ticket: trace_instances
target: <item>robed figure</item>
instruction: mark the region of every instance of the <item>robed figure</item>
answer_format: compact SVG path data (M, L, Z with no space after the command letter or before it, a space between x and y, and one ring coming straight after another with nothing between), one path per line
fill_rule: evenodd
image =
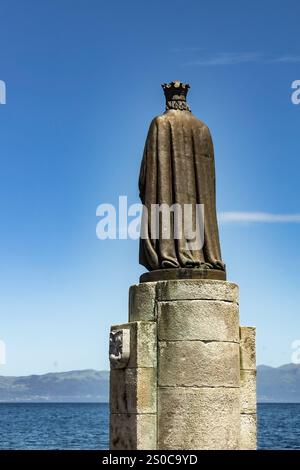
M153 119L149 129L140 170L139 186L140 196L144 209L140 241L140 249L139 260L149 271L158 270L189 268L201 270L219 272L221 280L225 275L225 266L222 262L216 212L215 169L213 143L208 127L191 113L186 100L189 85L176 81L162 85L166 99L166 111L161 115ZM163 236L165 221L158 231L153 230L153 219L153 210L158 206L163 205L171 207L175 204L180 207L188 206L193 208L191 219L196 223L196 207L200 206L203 210L203 239L201 245L193 245L183 232L180 237L175 237L171 230L171 235L167 237ZM169 215L171 228L175 227L174 213L170 211Z

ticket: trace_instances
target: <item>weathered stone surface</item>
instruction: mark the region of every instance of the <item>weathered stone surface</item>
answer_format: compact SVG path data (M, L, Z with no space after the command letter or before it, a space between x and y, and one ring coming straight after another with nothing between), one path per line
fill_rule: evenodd
M186 450L199 449L238 449L240 437L240 422L239 389L235 388L177 388L168 387L158 389L158 449L182 449Z
M238 302L238 287L236 284L225 281L213 280L181 280L175 281L161 281L157 283L157 300L161 301L178 300L221 300L231 302Z
M256 354L255 341L256 329L253 327L240 327L240 365L241 369L256 370Z
M239 346L237 343L221 342L181 341L169 342L159 341L158 364L158 384L161 386L201 386L216 387L221 386L238 387L240 380L239 357Z
M257 423L256 414L241 414L241 429L240 446L240 450L256 450L257 442L256 433L256 429Z
M241 394L241 412L249 414L256 414L256 371L252 370L241 370L240 392Z
M157 335L156 331L157 327L156 323L152 322L146 322L138 321L125 324L111 326L111 330L126 329L130 329L130 357L127 366L128 368L145 367L156 367L157 359ZM114 368L113 363L110 367Z
M157 426L155 414L110 414L110 450L156 450L156 430Z
M230 282L207 280L181 280L177 281L163 281L132 286L130 290L129 313L130 323L114 326L113 330L130 329L130 353L128 363L124 369L117 369L112 363L110 401L111 414L110 433L110 448L123 450L130 449L225 449L254 448L256 399L255 392L255 366L253 362L253 339L249 340L254 330L250 328L238 330L238 287ZM157 445L157 431L160 437ZM240 359L244 347L244 356Z
M150 282L131 286L129 290L129 322L140 321L155 321L155 312L156 282Z
M238 304L230 302L205 300L183 300L181 301L167 301L158 303L158 338L161 340L207 340L239 342L239 319Z
M156 413L156 398L157 378L156 369L152 368L133 368L129 369L117 369L111 370L110 379L110 412L119 414L122 413Z

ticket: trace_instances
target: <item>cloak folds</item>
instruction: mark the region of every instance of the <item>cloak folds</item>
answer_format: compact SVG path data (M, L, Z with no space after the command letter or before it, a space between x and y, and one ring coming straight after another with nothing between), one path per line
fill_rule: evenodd
M147 210L143 212L144 235L140 239L140 247L139 262L150 271L160 269L194 267L203 266L209 269L215 269L226 270L221 257L216 211L215 190L215 173L213 143L207 126L186 110L170 109L152 121L148 133L141 166L139 181L140 198ZM158 237L153 238L153 228L151 232L151 215L153 205L167 204L170 208L174 203L183 206L189 203L195 209L197 204L204 204L204 242L200 249L193 249L185 237L177 238L173 236L166 238L162 236L163 227L160 227ZM170 213L171 236L174 228L174 216Z

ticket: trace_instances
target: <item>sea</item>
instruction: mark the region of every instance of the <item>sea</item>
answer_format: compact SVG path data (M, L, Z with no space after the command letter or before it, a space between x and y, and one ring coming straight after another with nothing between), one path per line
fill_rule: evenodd
M21 450L41 450L46 449L69 450L101 450L108 449L108 437L109 415L108 404L84 403L32 403L28 404L18 403L0 403L0 449ZM258 449L300 449L300 404L258 404Z

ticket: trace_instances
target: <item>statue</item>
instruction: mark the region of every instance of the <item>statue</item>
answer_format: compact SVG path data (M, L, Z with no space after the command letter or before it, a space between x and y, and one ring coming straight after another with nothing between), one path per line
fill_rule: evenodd
M141 282L154 281L163 279L198 278L226 279L225 265L222 261L220 247L216 210L214 153L212 140L208 127L194 116L191 112L186 101L186 96L190 85L177 81L162 85L166 99L166 111L161 115L153 119L149 129L140 170L139 185L140 197L144 206L141 232L139 262L151 272L141 275ZM191 248L184 235L176 238L173 233L170 237L163 237L164 226L160 228L157 236L153 237L153 228L151 224L153 208L162 205L173 206L174 204L180 207L188 205L194 208L199 205L204 208L203 217L203 243L195 249ZM170 226L175 230L176 223L173 212L169 212ZM194 225L197 218L195 209L192 216Z

